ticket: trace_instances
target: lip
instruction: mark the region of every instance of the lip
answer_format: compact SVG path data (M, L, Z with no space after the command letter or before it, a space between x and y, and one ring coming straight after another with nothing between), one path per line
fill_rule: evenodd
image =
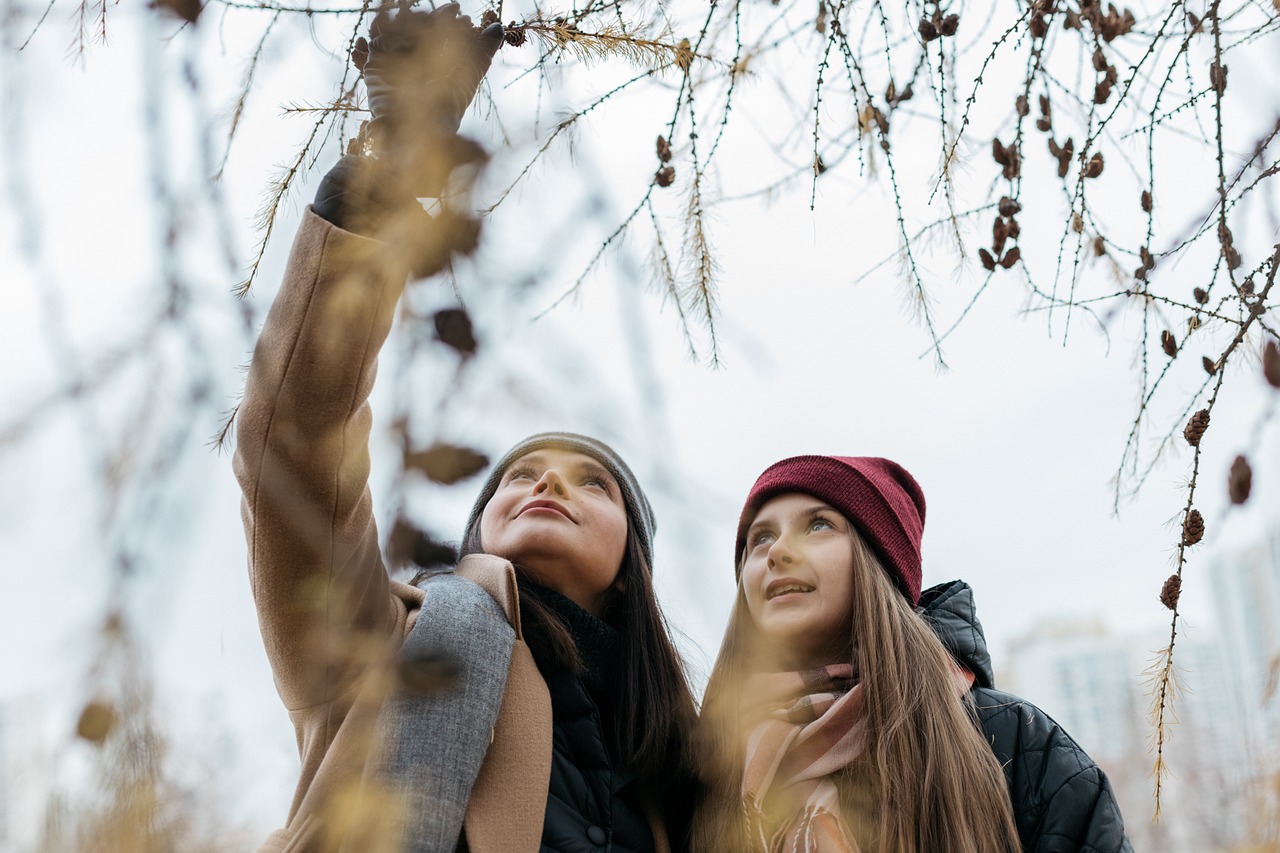
M564 506L558 502L552 500L542 499L537 499L527 503L517 512L517 516L522 515L532 510L550 510L558 513L568 519L574 521L572 517Z
M764 596L766 602L790 595L806 594L814 591L814 586L794 578L785 577L774 580L766 587ZM780 591L790 587L799 587L799 589L792 589L786 592Z

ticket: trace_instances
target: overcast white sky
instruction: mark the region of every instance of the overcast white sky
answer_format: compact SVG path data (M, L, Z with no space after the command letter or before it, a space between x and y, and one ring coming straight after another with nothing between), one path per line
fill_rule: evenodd
M1139 496L1112 513L1112 483L1139 394L1133 367L1140 325L1136 314L1111 317L1106 333L1077 314L1064 346L1062 314L1021 316L1025 291L1012 274L997 279L944 349L950 370L936 369L923 328L905 312L896 264L853 281L897 248L896 226L882 186L857 175L853 161L820 183L817 211L809 213L807 182L768 205L755 200L716 207L711 234L720 259L719 369L688 358L674 313L653 295L642 240L632 241L575 299L532 321L568 283L563 268L549 286L512 292L551 255L592 252L603 227L580 212L600 209L615 222L652 169L652 142L668 113L644 98L631 110L606 113L583 134L571 172L547 167L495 215L482 265L460 269L456 290L471 310L484 344L463 396L452 401L445 436L498 453L527 433L555 427L598 435L630 459L658 510L658 588L700 685L715 653L732 594L731 546L739 504L761 468L797 452L890 456L915 473L927 496L925 583L963 578L972 583L997 663L1012 640L1051 620L1102 619L1123 633L1168 623L1156 596L1170 566L1191 454L1179 439ZM111 556L122 548L137 557L127 588L131 613L152 657L162 711L180 751L225 794L235 817L263 829L283 820L296 766L292 734L264 661L245 575L237 493L228 458L204 446L238 387L256 326L275 288L302 202L288 204L245 316L228 292L256 241L249 222L273 163L285 161L305 132L305 120L279 115L282 101L324 100L334 72L296 32L297 51L270 55L223 185L229 219L214 215L184 93L182 62L200 57L198 102L225 117L242 67L217 53L248 38L231 24L173 40L163 55L149 50L135 10L112 8L114 44L90 51L83 70L63 59L68 23L51 19L22 55L5 48L0 259L0 429L152 320L164 275L153 195L157 175L172 177L182 231L179 272L190 285L190 321L78 408L60 407L0 453L0 667L0 759L31 771L75 754L64 737L92 681L91 638L110 590ZM1262 410L1275 403L1254 365L1233 381L1205 445L1202 507L1211 532L1189 567L1183 601L1191 630L1211 630L1202 573L1280 519L1280 459L1275 422L1251 436ZM381 425L405 396L439 399L448 364L405 369L406 340L394 336L374 401ZM957 275L944 255L925 251L921 260L940 316L949 325L981 281L974 264ZM457 536L477 484L411 494L412 509L435 533ZM147 437L117 502L103 494L99 472L110 437L128 432ZM723 167L727 189L763 155L747 129L768 111L743 107L742 137L726 137ZM1246 509L1225 512L1225 470L1246 446L1254 448L1255 495ZM1040 213L1024 219L1025 246L1054 245L1064 216L1059 195L1045 192ZM901 148L909 182L921 183L937 160L929 130ZM157 151L139 131L147 102L159 103L172 145ZM375 448L375 491L385 514L395 453L383 437ZM519 117L532 91L518 86L493 91L499 108ZM428 282L412 291L416 305L446 304L455 294L445 283ZM494 163L496 177L526 162L528 145ZM768 80L745 85L742 97L768 98ZM1244 89L1271 116L1275 93ZM1175 382L1170 401L1197 385L1189 373ZM189 390L204 383L209 396L193 407ZM975 155L976 187L991 169ZM513 76L504 54L494 75Z

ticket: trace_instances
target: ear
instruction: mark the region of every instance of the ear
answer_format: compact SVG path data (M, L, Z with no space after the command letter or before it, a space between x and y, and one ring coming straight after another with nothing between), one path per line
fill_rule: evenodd
M620 570L611 587L620 594L625 594L627 587L626 580L621 571Z

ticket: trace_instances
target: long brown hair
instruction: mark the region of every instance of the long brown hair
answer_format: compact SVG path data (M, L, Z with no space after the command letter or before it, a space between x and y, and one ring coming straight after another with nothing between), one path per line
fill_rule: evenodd
M652 789L693 777L692 740L696 719L695 703L680 657L670 637L670 629L654 595L652 572L639 532L629 523L625 550L618 576L620 589L606 603L605 620L620 631L618 674L612 685L614 740L624 761ZM567 628L556 613L529 594L520 596L521 620L526 640L540 668L560 667L575 671L580 668L579 656ZM479 524L475 524L460 549L461 556L484 552ZM516 564L517 574L528 577L522 568Z
M970 698L955 695L949 654L924 619L911 607L861 536L852 531L854 567L851 638L852 662L865 694L868 747L862 767L869 768L879 802L878 823L873 829L878 853L1007 853L1021 849L1005 779L998 761L981 734ZM760 644L739 583L736 603L707 689L697 736L699 771L706 789L694 819L693 838L696 852L749 850L741 794L745 736L741 692L745 677L755 668Z

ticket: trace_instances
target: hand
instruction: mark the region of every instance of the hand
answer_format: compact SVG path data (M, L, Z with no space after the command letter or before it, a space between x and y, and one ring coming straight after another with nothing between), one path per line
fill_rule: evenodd
M415 145L431 144L435 138L455 136L462 119L503 40L503 26L497 22L481 30L473 26L470 17L459 15L459 4L451 2L427 13L402 8L393 16L387 11L379 12L371 24L369 40L358 38L352 53L353 62L363 75L367 89L375 144L389 147L392 156Z

